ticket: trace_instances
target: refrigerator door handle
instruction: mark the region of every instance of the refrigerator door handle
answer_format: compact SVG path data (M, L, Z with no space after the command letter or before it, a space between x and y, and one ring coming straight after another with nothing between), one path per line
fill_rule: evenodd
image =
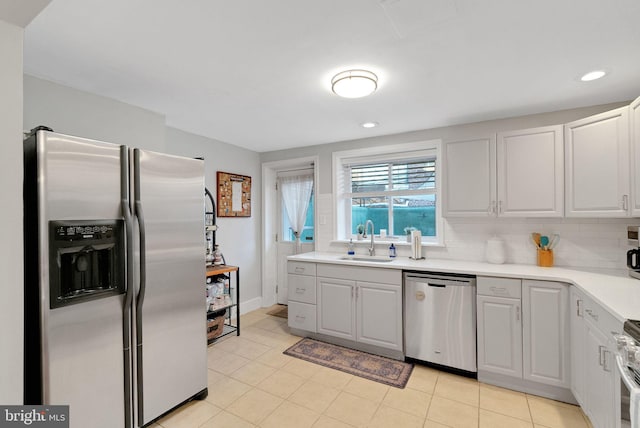
M138 425L144 426L143 389L143 335L142 312L146 289L146 235L144 217L140 193L140 153L139 149L133 149L134 173L134 199L135 217L138 223L139 237L139 273L140 283L138 293L136 299L136 333L137 391L137 401Z
M123 306L123 338L124 378L124 388L125 428L130 428L132 425L132 403L131 392L132 388L131 381L132 364L131 355L131 311L133 295L134 270L133 257L134 253L133 238L133 223L129 198L129 161L128 150L126 146L120 145L120 152L121 213L124 219L126 239L126 291Z

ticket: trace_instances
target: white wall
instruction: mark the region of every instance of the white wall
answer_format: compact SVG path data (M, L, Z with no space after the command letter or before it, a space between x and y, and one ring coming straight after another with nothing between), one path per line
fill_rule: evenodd
M629 248L626 242L626 225L640 225L640 219L505 219L501 218L473 219L450 218L444 220L444 231L445 247L425 247L423 253L427 257L475 261L485 261L486 240L494 235L504 238L507 243L507 263L536 264L536 252L529 240L529 233L536 231L545 234L559 233L562 240L555 250L555 264L559 266L622 269L626 268L626 252ZM468 124L459 125L378 137L334 143L302 148L262 153L261 162L267 162L315 155L319 156L318 215L323 216L326 221L324 225L316 221L316 250L322 251L346 252L346 244L333 242L335 217L332 206L332 152L337 151L434 139L453 140L476 137L502 131L565 123L628 104L621 102L612 104ZM409 256L409 247L399 245L398 256ZM356 253L366 253L365 244L356 247ZM386 254L386 245L379 245L378 254Z
M27 131L41 124L52 128L55 132L148 149L160 152L164 151L165 119L163 115L111 99L71 88L48 81L24 75L24 126Z
M23 330L23 296L22 177L23 154L22 147L22 55L23 29L0 20L0 109L0 186L2 198L2 208L0 212L0 282L1 295L0 304L0 404L22 404Z
M248 218L226 218L216 221L220 228L216 237L227 262L241 267L241 303L246 303L241 312L260 306L261 287L260 282L260 214L261 201L260 194L261 185L259 155L255 152L172 128L167 127L163 115L111 99L74 89L30 76L24 76L24 128L30 129L38 125L46 125L58 132L179 155L205 158L206 185L215 197L216 193L216 170L252 176L252 216Z
M216 234L216 240L228 264L240 266L240 292L242 313L255 309L261 305L261 260L260 256L261 210L261 167L258 153L225 143L189 133L174 128L166 127L166 152L178 155L205 158L206 186L216 200L216 172L221 171L250 176L252 180L251 218L217 218L216 223L219 228Z

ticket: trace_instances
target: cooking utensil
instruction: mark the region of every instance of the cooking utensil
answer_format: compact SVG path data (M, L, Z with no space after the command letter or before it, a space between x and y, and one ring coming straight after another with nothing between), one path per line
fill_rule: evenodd
M535 233L535 232L531 234L531 238L533 242L537 248L540 248L540 240L541 236L540 233Z
M549 245L549 249L552 250L557 245L560 240L560 238L558 234L554 234L554 235Z
M547 250L549 245L549 240L548 236L541 236L540 239L540 247L545 250Z

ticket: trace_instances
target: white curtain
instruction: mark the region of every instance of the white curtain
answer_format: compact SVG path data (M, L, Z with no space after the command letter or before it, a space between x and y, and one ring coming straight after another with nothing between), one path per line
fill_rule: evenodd
M311 194L313 187L313 175L303 175L299 176L279 177L283 201L295 238L295 253L298 254L300 250L300 238L304 225L310 201Z

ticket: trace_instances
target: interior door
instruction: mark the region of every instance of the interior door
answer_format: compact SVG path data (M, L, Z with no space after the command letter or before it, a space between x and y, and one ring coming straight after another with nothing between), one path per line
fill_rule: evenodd
M277 190L278 205L277 219L278 217L277 269L277 304L287 304L288 300L287 267L287 257L296 254L296 248L295 241L283 202L282 197L281 187L278 183ZM314 208L314 194L312 193L304 229L301 238L300 253L304 253L314 251L315 247ZM291 171L279 172L278 177L290 174L300 174L301 170ZM312 174L314 169L305 169L302 173Z

